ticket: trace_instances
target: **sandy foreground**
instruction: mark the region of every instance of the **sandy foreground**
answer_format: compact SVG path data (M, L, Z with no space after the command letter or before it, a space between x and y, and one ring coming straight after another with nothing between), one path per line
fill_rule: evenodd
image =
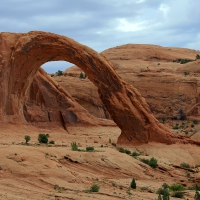
M119 127L69 127L67 131L58 128L46 129L27 126L5 125L1 124L0 145L0 168L0 199L18 200L33 199L31 200L52 199L50 200L67 199L83 200L90 199L133 199L137 200L148 199L156 200L158 196L155 191L164 183L171 184L176 183L180 183L187 187L195 185L200 177L198 168L186 170L180 167L181 162L187 163L191 166L200 165L200 147L196 146L179 144L173 145L167 145L155 143L131 147L123 147L133 151L140 152L141 155L136 159L133 157L119 152L117 148L110 143L116 143L120 132ZM39 145L37 140L39 132L51 135L49 140L54 140L56 145ZM79 152L71 150L71 142L77 142L80 149L84 149L88 146L92 146L99 152ZM149 159L155 157L158 161L158 167L154 169L140 161L139 158L144 158ZM86 193L94 183L99 185L100 189L98 193ZM186 199L194 199L195 192L191 190L184 191ZM133 178L136 178L137 190L128 189ZM28 146L23 144L25 135L30 135L31 139ZM172 197L169 199L177 199Z

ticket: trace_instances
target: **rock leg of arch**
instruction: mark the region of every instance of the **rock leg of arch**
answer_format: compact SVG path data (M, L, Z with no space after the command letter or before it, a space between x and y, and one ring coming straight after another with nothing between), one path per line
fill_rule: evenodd
M51 61L65 60L75 64L83 70L88 76L88 77L98 88L99 95L113 119L122 131L117 144L126 144L147 143L151 141L171 144L177 142L199 143L186 138L174 135L163 125L158 122L152 114L145 100L134 87L126 83L115 71L112 65L107 59L90 48L79 43L69 38L55 34L36 31L33 31L26 34L0 33L0 61L1 65L0 78L1 87L0 94L1 101L0 102L0 119L26 121L24 115L24 109L23 107L27 99L27 94L34 77L40 66L46 62ZM65 106L63 114L64 117L68 109L66 104L62 104Z

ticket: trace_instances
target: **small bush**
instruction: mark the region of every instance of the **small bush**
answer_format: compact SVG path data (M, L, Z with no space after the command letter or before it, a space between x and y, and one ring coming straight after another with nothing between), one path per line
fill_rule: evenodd
M94 147L86 147L86 151L94 151Z
M165 189L168 189L169 187L170 186L166 183L163 183L162 187Z
M142 158L141 160L140 158L140 161L146 164L150 163L149 162L149 160L147 159Z
M131 154L131 151L127 149L125 149L125 153L129 155Z
M187 168L191 168L192 167L188 164L183 162L183 163L180 164L181 167Z
M112 143L114 142L110 143L114 146L116 146L116 143Z
M156 160L153 156L150 160L148 159L140 159L143 163L147 164L153 168L156 168L158 166L157 162L157 158Z
M63 75L63 71L59 70L56 72L57 76L62 76Z
M25 135L24 140L25 138L26 144L27 144L30 140L31 139L29 135Z
M39 143L48 143L49 134L39 134L38 139Z
M199 59L200 59L200 55L198 53L196 56L196 60Z
M174 183L174 185L173 183L170 187L170 190L175 191L180 191L185 190L185 187L183 185Z
M71 145L72 152L73 151L78 151L78 146L76 142L72 142Z
M135 157L140 155L141 154L135 151L132 153L133 158L134 157Z
M176 125L172 128L175 130L179 129L179 127L180 126Z
M49 141L49 144L55 144L55 142L56 141L53 140Z
M147 187L141 187L141 190L144 191L150 189Z
M136 183L134 178L133 178L130 186L132 189L136 189Z
M184 73L185 76L190 75L190 72L186 71Z
M198 185L194 186L188 187L188 190L193 190L200 191L200 187Z
M196 191L194 199L196 200L200 200L200 195L198 191Z
M193 120L194 125L195 124L198 124L198 120Z
M121 147L117 150L119 150L119 152L128 154L129 156L131 153L131 151L127 149L125 149Z
M121 147L118 149L120 151L118 152L125 153L125 149Z
M169 196L169 192L168 189L164 188L160 188L157 190L157 194L162 194L160 195L168 194Z
M186 64L185 63L193 61L194 60L186 59L182 59L180 58L172 61L175 62L182 64Z
M152 168L156 168L158 166L157 162L157 158L156 160L154 157L150 159L149 164Z
M81 72L79 76L80 79L86 79L87 77L87 75Z
M180 198L183 198L184 196L183 192L179 191L177 191L171 194L172 197Z
M112 182L112 186L117 187L116 183L114 182Z
M95 184L91 186L90 191L91 192L98 192L100 188L101 187Z

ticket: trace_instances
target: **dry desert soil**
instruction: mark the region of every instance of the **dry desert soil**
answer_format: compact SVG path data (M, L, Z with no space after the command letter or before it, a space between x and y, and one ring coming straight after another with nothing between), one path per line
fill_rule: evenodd
M155 200L159 196L155 192L165 183L171 185L178 182L187 188L195 185L200 179L199 168L188 168L180 167L180 163L186 163L192 166L200 165L200 147L187 144L180 144L168 145L156 143L152 143L131 147L124 147L132 152L135 151L141 154L135 157L119 152L115 144L120 133L120 129L114 126L80 127L69 127L67 133L65 130L57 128L52 129L36 128L32 126L18 126L10 124L9 126L1 124L0 147L1 151L0 158L1 161L0 166L0 199L18 200L33 199L31 200L42 199L81 199L137 199L135 200L150 199ZM39 133L50 134L49 140L54 140L56 144L39 144L37 139ZM76 142L79 149L86 149L87 146L93 146L96 151L90 152L72 151L71 146L71 142ZM140 161L141 158L149 159L153 157L158 160L158 167L154 169L148 165ZM184 192L185 199L194 199L195 191L186 189ZM100 186L99 192L87 192L94 183ZM135 178L137 187L136 189L129 189L132 178ZM28 145L25 144L24 135L29 135L31 139ZM177 199L172 197L169 199Z

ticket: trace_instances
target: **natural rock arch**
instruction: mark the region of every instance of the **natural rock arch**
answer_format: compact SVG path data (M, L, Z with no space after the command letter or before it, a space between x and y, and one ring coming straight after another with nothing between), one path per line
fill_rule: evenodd
M41 65L49 61L53 61L64 60L73 63L82 69L88 76L88 77L98 88L99 95L113 119L122 131L121 135L118 139L118 144L123 144L146 143L151 141L161 142L171 144L185 137L176 136L169 131L166 127L158 122L152 114L145 100L135 88L124 81L122 79L115 71L112 65L107 59L90 48L79 43L69 38L55 34L35 31L33 31L26 34L18 34L2 33L0 39L0 44L1 52L0 56L1 68L1 84L5 89L0 91L1 99L1 119L10 117L10 116L21 119L23 118L23 106L28 88L32 82L35 74L39 69ZM187 142L194 142L188 139L187 138Z

